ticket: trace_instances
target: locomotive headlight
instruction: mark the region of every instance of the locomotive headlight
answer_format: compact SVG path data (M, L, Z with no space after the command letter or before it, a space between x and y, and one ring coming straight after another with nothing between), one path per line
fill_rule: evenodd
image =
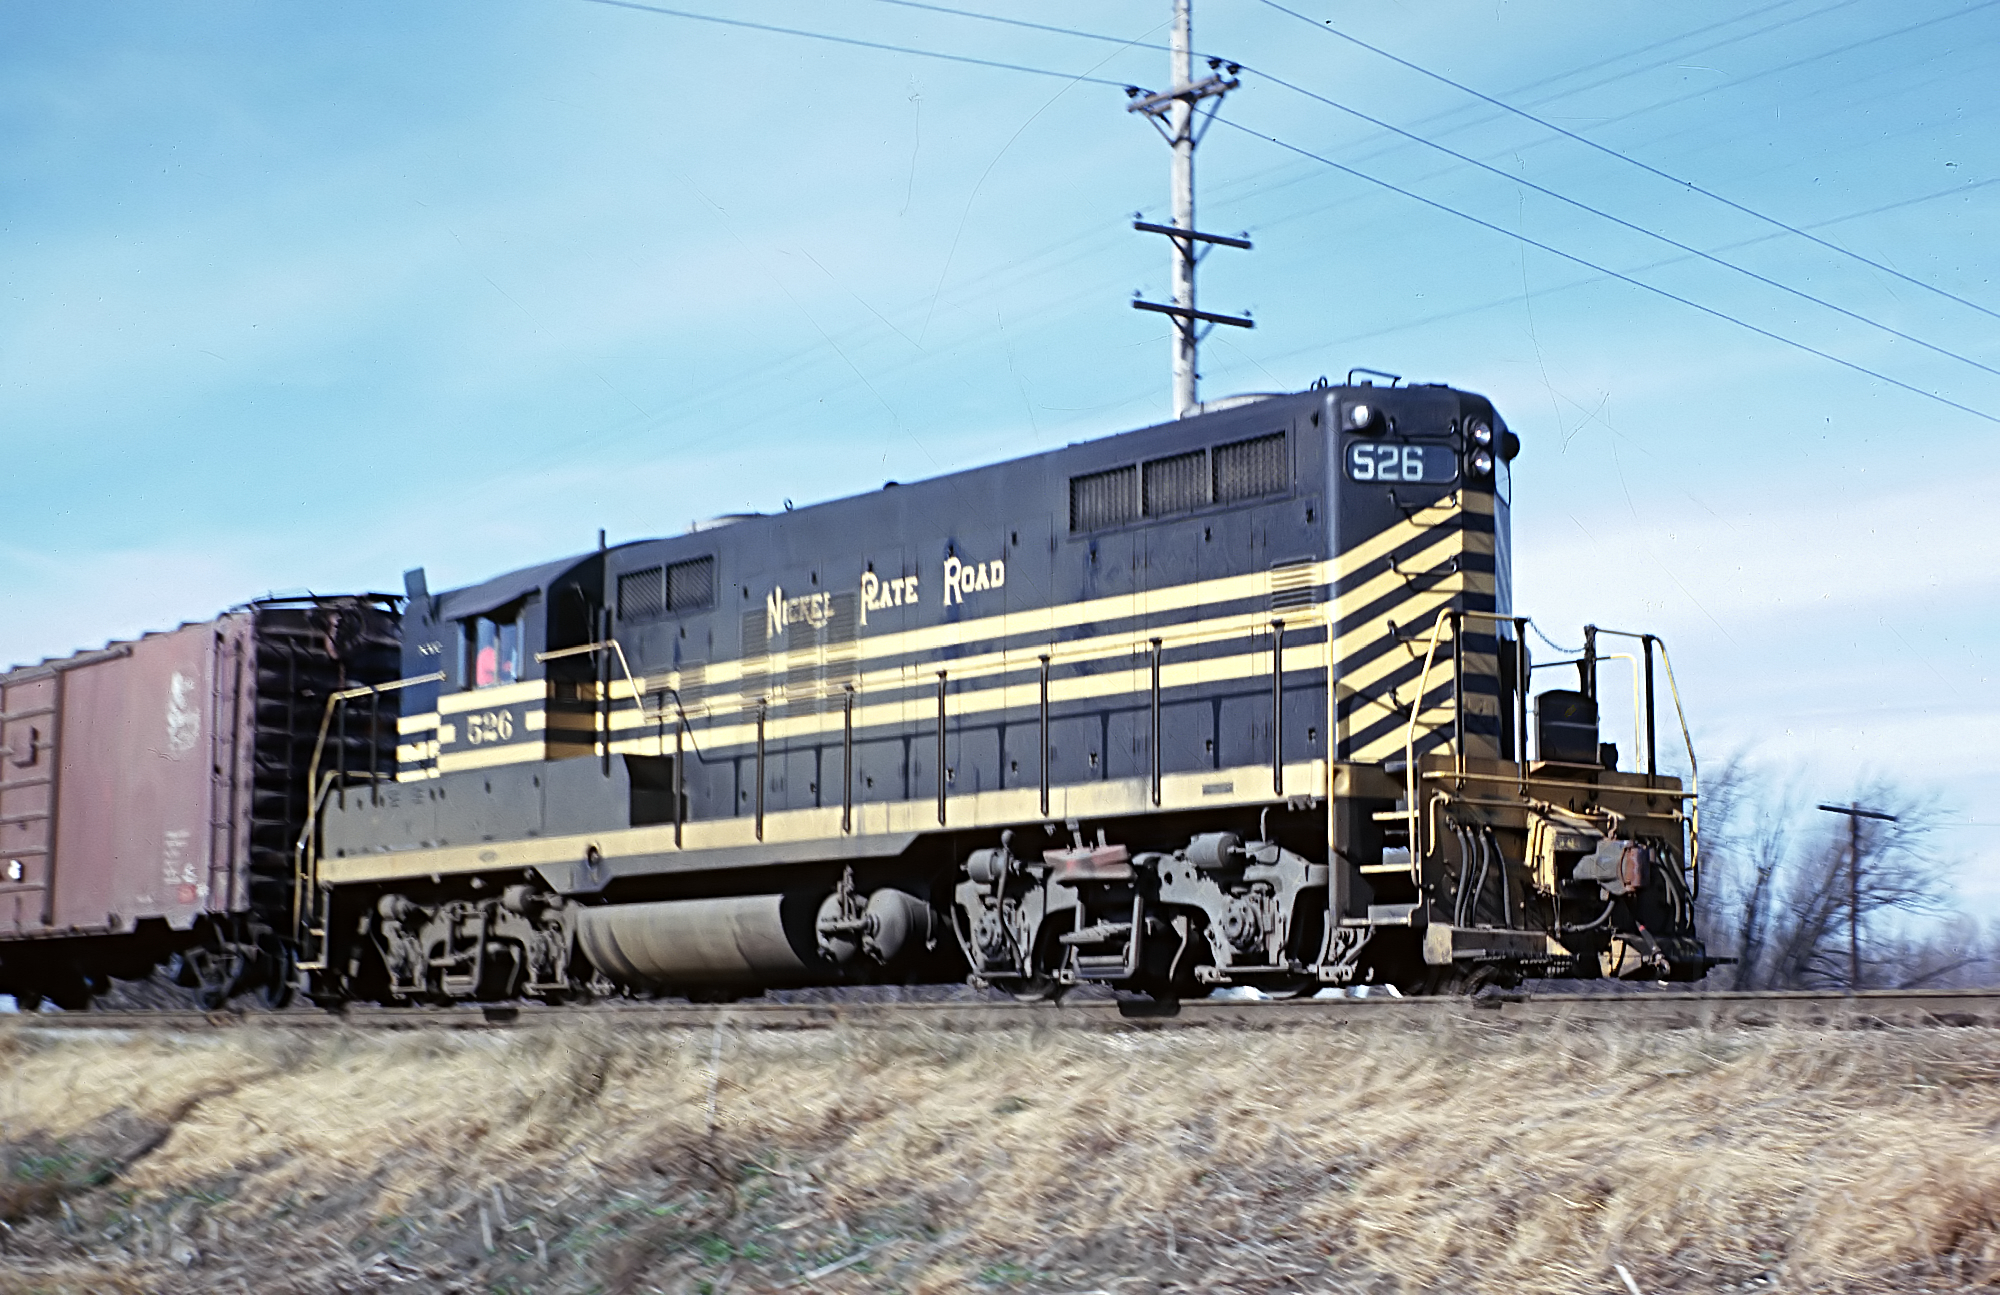
M1467 433L1472 443L1478 447L1487 448L1493 444L1493 431L1489 424L1480 420L1475 420L1467 423Z
M1470 459L1470 465L1474 474L1483 477L1490 475L1493 468L1493 459L1490 453L1485 450L1478 450L1473 453Z
M1352 431L1366 430L1378 420L1379 412L1375 407L1365 402L1359 402L1345 406L1344 417L1346 429Z

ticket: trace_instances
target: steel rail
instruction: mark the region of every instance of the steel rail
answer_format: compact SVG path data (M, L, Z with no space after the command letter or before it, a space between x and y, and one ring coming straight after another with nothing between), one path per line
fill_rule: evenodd
M534 1029L589 1024L660 1030L731 1027L762 1031L868 1028L1123 1030L1135 1028L1286 1028L1353 1025L1368 1022L1571 1022L1584 1025L1627 1023L1658 1028L1800 1025L1838 1028L1955 1027L2000 1028L2000 990L1952 990L1754 993L1652 990L1620 993L1347 998L1253 1001L1204 999L1165 1004L1098 999L1050 1004L1002 1000L961 1002L671 1003L632 1001L552 1008L536 1004L392 1007L354 1005L340 1011L125 1010L0 1015L0 1030L131 1031L271 1029L292 1030Z

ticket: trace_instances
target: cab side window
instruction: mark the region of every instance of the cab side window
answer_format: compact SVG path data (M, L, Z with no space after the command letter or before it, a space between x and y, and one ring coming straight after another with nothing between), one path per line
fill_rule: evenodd
M470 618L464 622L463 647L465 667L461 675L473 689L514 683L522 677L522 635L518 610Z

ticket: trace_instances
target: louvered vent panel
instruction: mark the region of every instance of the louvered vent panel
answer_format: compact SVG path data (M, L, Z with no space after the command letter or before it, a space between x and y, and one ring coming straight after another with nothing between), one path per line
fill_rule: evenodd
M653 567L620 575L617 586L618 616L621 621L636 622L658 619L666 610L665 587L662 567Z
M1138 473L1137 466L1128 466L1070 479L1070 529L1072 533L1085 532L1129 522L1136 517Z
M1285 432L1278 433L1216 447L1213 453L1214 500L1220 504L1283 492L1290 487L1290 465Z
M666 579L667 606L676 613L710 607L713 603L715 586L714 557L705 557L674 564L667 568Z
M1269 571L1270 585L1270 607L1273 612L1309 609L1318 603L1318 589L1315 577L1317 563L1311 559L1274 565Z
M1208 476L1205 451L1197 451L1149 462L1143 465L1143 513L1148 516L1164 516L1191 510L1208 503Z

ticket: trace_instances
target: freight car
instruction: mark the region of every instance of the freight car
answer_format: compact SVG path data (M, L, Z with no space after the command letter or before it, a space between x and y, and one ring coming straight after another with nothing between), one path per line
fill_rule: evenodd
M723 998L780 986L959 980L1034 999L1090 982L1165 999L1243 985L1277 996L1366 982L1431 991L1534 976L1698 979L1710 964L1695 934L1694 789L1657 771L1655 637L1633 636L1643 770L1624 771L1597 731L1598 631L1590 631L1573 686L1534 693L1526 621L1513 611L1509 515L1515 438L1486 399L1443 386L1345 384L1212 405L1197 417L781 514L721 518L678 536L600 549L438 594L419 569L407 575L400 679L332 703L330 731L381 737L384 699L394 697L395 775L321 753L298 853L300 967L316 1000L451 1001L652 992Z
M206 1006L253 988L278 1005L292 992L296 840L306 817L308 764L320 743L327 698L346 688L392 680L398 669L395 599L378 596L263 600L209 621L0 674L0 990L31 1010L45 999L67 1009L83 1008L115 978L140 979L162 964ZM357 769L393 762L393 737L371 751L349 744L345 763Z

